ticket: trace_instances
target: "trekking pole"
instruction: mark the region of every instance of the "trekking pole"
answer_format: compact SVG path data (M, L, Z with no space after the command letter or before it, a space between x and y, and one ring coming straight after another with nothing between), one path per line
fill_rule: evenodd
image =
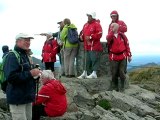
M37 102L38 96L39 84L39 79L41 77L39 77L37 78L36 79L36 95L35 104ZM39 64L36 64L35 68L41 69L40 68Z

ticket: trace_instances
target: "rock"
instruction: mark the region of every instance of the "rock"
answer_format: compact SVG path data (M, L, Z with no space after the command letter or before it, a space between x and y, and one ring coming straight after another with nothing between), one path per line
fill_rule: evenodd
M95 115L96 120L121 120L119 118L115 117L115 116L112 112L104 110L104 109L97 105L94 109L93 108L91 112Z
M114 108L118 108L125 112L129 111L132 112L141 117L146 117L144 116L149 115L153 117L160 115L156 110L148 106L144 103L137 99L131 96L129 96L125 94L119 92L113 91L106 91L104 94L104 92L101 94L100 94L100 98L105 99L106 99L111 102L112 107ZM98 96L97 99L100 99L98 98L99 96Z
M0 111L0 120L11 120L11 114L9 112L3 111L1 108Z
M101 43L103 47L103 52L101 54L100 60L100 64L99 68L97 72L98 77L105 75L110 76L111 72L110 74L110 70L108 56L108 51L106 46L106 42L101 42ZM78 76L82 74L84 66L85 66L85 61L84 63L85 59L85 53L83 43L82 41L79 46L79 49L76 61L77 74Z

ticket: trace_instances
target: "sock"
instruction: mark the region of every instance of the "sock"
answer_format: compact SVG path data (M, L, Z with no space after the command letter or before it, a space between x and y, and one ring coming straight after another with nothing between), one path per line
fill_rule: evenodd
M82 74L82 76L86 76L87 75L87 71L85 69Z
M96 75L96 71L94 71L93 70L92 75Z

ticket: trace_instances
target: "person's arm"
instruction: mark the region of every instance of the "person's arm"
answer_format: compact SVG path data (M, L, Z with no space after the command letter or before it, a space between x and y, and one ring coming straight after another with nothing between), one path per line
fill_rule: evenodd
M119 21L119 32L123 32L121 33L127 32L127 26L123 21Z
M53 33L52 36L57 38L58 37L58 33L60 32L55 32L57 33Z
M68 31L68 28L66 24L60 34L60 39L64 42L66 39Z
M99 40L102 36L102 28L100 24L98 23L96 23L95 28L96 30L94 34L91 34L90 39L91 40Z
M50 98L49 94L49 90L47 89L50 89L46 87L48 86L43 85L39 92L38 91L38 96L36 96L36 102L34 103L35 105L44 103Z
M121 34L123 37L125 44L128 58L129 63L132 59L131 60L132 55L130 49L129 42L127 36L125 34L121 33Z
M56 57L58 46L57 40L53 39L55 40L52 40L52 45L51 56L52 58Z
M110 44L113 39L114 35L114 32L111 30L106 37L107 43L108 44Z

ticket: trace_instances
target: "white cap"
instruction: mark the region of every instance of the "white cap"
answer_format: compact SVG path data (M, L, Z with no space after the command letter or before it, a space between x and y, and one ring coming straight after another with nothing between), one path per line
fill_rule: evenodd
M91 15L93 19L96 19L96 13L94 12L90 12L86 14L88 15L86 16Z
M20 34L16 35L15 39L17 40L23 38L27 38L34 39L33 36L29 35L25 33L18 33Z

